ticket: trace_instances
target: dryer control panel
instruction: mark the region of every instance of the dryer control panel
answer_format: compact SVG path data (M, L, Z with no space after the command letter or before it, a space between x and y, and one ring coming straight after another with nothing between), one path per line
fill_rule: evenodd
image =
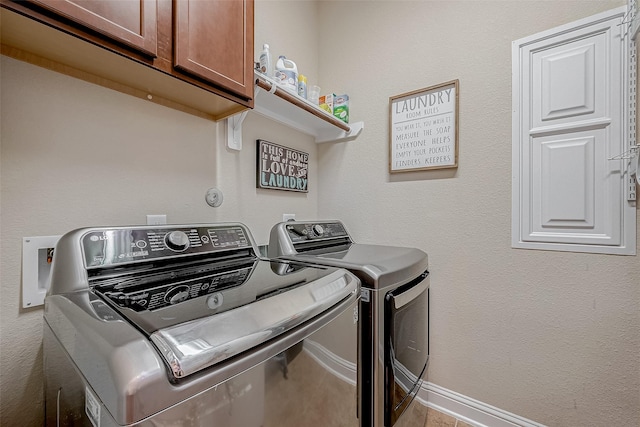
M348 234L342 223L338 222L287 222L285 227L290 240L294 243L307 240L330 239L348 237Z
M344 225L339 221L287 221L275 225L271 231L268 249L268 256L275 257L293 255L304 252L320 250L330 250L347 247L353 243Z

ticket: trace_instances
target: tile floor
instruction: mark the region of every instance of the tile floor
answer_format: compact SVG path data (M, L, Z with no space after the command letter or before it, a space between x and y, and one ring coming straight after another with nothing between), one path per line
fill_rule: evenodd
M449 415L442 413L431 408L426 407L415 401L409 410L412 414L405 413L399 421L394 427L473 427L472 425L457 419ZM406 422L403 420L410 420Z

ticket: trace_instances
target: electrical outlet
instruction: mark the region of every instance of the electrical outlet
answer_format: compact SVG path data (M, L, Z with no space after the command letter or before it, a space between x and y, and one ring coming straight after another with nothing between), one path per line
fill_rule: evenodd
M290 221L295 221L295 214L283 214L282 219L283 222Z
M164 215L148 215L146 216L147 220L147 225L162 225L167 223L167 219L166 215L162 214Z

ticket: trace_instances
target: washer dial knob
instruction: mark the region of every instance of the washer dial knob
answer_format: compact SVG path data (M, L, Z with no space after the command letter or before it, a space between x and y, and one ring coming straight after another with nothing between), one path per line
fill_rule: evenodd
M164 299L167 303L172 304L176 304L186 300L189 296L189 287L186 285L181 285L170 289L165 295Z
M189 239L186 233L182 231L177 230L169 233L165 236L165 243L168 248L174 251L180 252L186 250L189 245Z
M319 224L316 224L312 226L312 231L318 236L322 236L324 233L324 228L323 226Z

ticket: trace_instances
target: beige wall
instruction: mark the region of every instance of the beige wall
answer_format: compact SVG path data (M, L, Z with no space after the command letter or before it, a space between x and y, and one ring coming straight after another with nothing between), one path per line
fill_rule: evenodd
M319 217L340 217L359 241L420 247L429 254L432 273L431 329L432 359L427 380L446 388L538 422L555 426L640 426L640 262L637 256L612 256L511 249L511 41L621 5L623 1L351 1L321 3L319 19L333 29L322 33L319 72L325 82L335 82L335 93L350 93L352 120L365 120L364 132L355 142L320 146L320 170ZM388 171L388 97L459 78L460 82L459 168L451 170L389 175Z
M21 309L21 254L22 236L58 235L77 227L99 225L144 224L147 214L166 214L170 223L241 221L249 226L259 244L267 244L270 227L282 219L282 213L296 213L299 218L316 218L318 189L317 148L311 138L252 113L247 116L243 129L244 148L240 153L226 148L221 125L74 79L2 56L0 68L1 152L0 347L0 426L37 426L42 424L43 408L42 385L42 308ZM310 153L309 193L298 193L255 189L255 141L258 137ZM289 14L313 13L315 3L306 2L294 8L285 4L258 2L256 6L256 41L264 26L291 20ZM294 39L312 47L299 57L306 68L316 74L315 26L307 26L309 36ZM224 194L223 206L213 209L204 202L205 191L217 186ZM277 41L273 44L278 50L289 47ZM269 20L261 19L263 12Z
M432 361L428 381L541 423L560 426L638 425L640 421L640 265L639 258L516 250L510 249L511 136L510 131L510 52L511 40L623 4L619 1L474 1L414 2L400 1L256 1L256 55L265 41L271 44L273 55L283 54L297 62L300 71L326 90L351 94L353 120L365 120L365 132L354 142L316 146L308 137L252 113L245 119L243 152L228 151L216 124L3 57L1 65L1 163L0 392L1 398L0 425L39 425L42 416L41 309L20 309L21 237L59 234L77 226L143 223L147 214L166 213L170 222L244 221L260 243L266 243L269 229L287 211L301 218L341 218L359 241L420 247L429 253L432 272ZM391 176L387 173L388 97L455 78L460 79L460 165L458 170ZM309 194L255 190L255 141L258 137L311 153ZM204 192L214 185L224 192L224 204L215 210L204 203Z
M23 310L21 306L21 254L22 236L59 235L78 226L144 224L147 214L167 214L169 223L240 221L248 224L259 244L266 244L270 227L281 219L284 211L308 217L316 216L318 184L316 147L309 137L272 123L256 114L247 115L244 128L244 148L240 153L226 149L215 123L181 113L2 56L2 120L1 175L2 207L1 228L0 363L2 410L0 414L0 425L17 425L15 420L22 419L25 425L39 425L41 418L41 338L42 308ZM309 194L255 189L255 141L258 137L311 153ZM211 187L219 187L224 195L223 206L213 209L204 202L205 191Z
M292 1L256 0L255 7L255 29L254 42L255 58L259 58L263 44L269 43L274 68L279 55L283 55L296 63L299 73L307 76L309 85L318 83L319 48L318 44L321 24L317 18L318 14L318 3L314 0L296 0Z

